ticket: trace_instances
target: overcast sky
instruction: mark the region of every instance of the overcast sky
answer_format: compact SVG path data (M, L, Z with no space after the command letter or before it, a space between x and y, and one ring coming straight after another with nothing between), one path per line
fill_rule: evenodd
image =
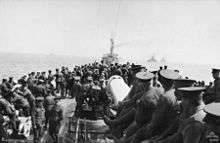
M34 53L57 54L68 54L78 56L94 56L101 57L103 53L108 52L110 44L109 39L114 36L116 42L119 46L114 50L122 57L127 57L131 56L136 59L148 59L151 55L156 54L156 57L160 58L164 56L168 61L202 63L218 63L220 59L220 0L209 0L0 0L0 52L17 52Z

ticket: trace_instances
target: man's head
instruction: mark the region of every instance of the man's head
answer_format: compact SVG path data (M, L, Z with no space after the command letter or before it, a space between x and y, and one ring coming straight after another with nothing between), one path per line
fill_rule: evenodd
M59 73L59 69L57 67L56 72L57 73Z
M174 84L174 80L176 80L180 78L180 75L176 72L174 70L166 69L165 70L161 70L159 73L159 81L162 85L165 90L166 91L172 88L173 88Z
M12 82L13 81L13 77L11 75L9 78L9 82Z
M36 105L39 107L43 107L44 98L42 97L37 97L36 100Z
M138 86L139 89L145 91L148 89L149 89L150 86L152 86L152 79L154 78L154 74L149 72L144 71L142 72L138 72L136 75L136 80L137 78L136 83L137 84L133 86Z
M37 84L45 84L45 81L43 79L39 79Z
M205 89L205 87L181 87L183 88L178 88L178 89L181 93L181 103L183 107L184 110L190 110L188 109L193 108L197 107L203 103L203 96Z
M21 87L26 87L27 85L27 84L26 80L22 79L20 79L19 82L21 85Z
M35 76L35 72L31 72L31 76Z
M219 79L220 77L220 69L215 69L217 68L214 69L213 67L212 71L212 75L214 79Z
M74 80L77 84L80 80L80 76L75 76L74 79Z
M195 86L193 85L197 82L195 80L189 79L178 79L174 81L174 88L177 89L183 87L190 87ZM179 90L175 90L175 95L179 101L180 99L181 101L181 92Z
M90 76L88 76L87 79L88 83L89 83L93 82L93 78Z
M2 83L8 82L7 81L7 79L2 79Z

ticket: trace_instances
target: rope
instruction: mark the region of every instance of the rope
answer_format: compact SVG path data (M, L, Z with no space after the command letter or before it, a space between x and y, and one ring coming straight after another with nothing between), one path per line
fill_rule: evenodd
M101 12L101 0L99 0L98 3L97 16L98 20L97 21L97 34L100 33L100 24L99 20Z
M116 37L117 30L119 19L120 10L121 6L122 0L119 0L117 9L116 10L115 22L114 29L114 34Z

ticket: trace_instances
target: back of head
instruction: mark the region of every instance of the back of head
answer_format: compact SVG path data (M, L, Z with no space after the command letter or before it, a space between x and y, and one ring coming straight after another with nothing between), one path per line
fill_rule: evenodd
M173 70L168 69L164 69L164 70L159 71L158 76L159 74L159 80L163 87L164 87L165 91L169 90L169 89L173 88L174 84L174 80L176 80L180 78L180 75L176 72Z

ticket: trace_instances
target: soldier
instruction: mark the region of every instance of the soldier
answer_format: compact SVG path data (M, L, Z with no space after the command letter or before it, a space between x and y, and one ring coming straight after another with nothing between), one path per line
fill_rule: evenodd
M179 79L175 80L174 84L174 88L177 89L183 87L190 87L195 85L196 81L191 79ZM179 90L175 90L175 96L176 96L178 101L182 100L181 99L181 94Z
M55 104L52 108L49 114L49 134L52 138L55 143L58 143L58 135L61 124L61 122L63 119L63 111L59 104L58 105L59 98L55 97L57 98L54 98Z
M5 115L9 117L12 124L13 134L17 134L16 122L15 121L15 114L14 109L13 109L11 104L5 99L0 95L0 113L1 115Z
M42 73L41 71L41 74L39 78L40 79L44 81L46 81L47 80L46 73L44 70Z
M36 131L35 116L35 98L31 92L28 88L27 86L27 82L23 79L20 80L21 86L19 89L18 94L22 95L23 97L27 99L30 106L29 113L29 114L31 117L32 124L34 135L35 138L36 136Z
M214 79L214 90L215 98L215 102L220 102L220 69L212 69L212 75Z
M206 114L203 110L203 109L205 105L202 99L203 93L206 89L203 87L184 87L182 88L178 88L179 91L181 91L182 99L183 112L181 113L179 121L179 126L177 131L173 135L169 136L165 139L159 140L155 140L152 142L159 143L180 143L178 142L187 143L200 143L203 141L204 131L204 124L203 120Z
M46 88L45 81L41 79L39 79L37 84L33 85L32 88L30 88L31 91L35 98L36 97L46 97L47 92Z
M207 105L206 105L204 109L205 112L207 113L204 119L205 125L206 125L204 139L202 143L219 143L220 141L220 103L212 103Z
M140 65L136 65L132 64L132 65L129 72L128 79L128 84L129 86L134 85L136 77L135 79L135 76L137 72L138 74L139 70L140 72L143 67Z
M61 87L61 97L64 98L66 97L67 89L67 85L68 73L68 69L64 67L62 67L61 74L62 75L60 87Z
M5 136L6 138L6 133L3 126L4 120L4 118L2 114L0 112L0 142L2 142L2 140Z
M35 72L31 72L31 73L27 80L28 88L30 88L34 85L36 81L35 76Z
M19 90L17 86L13 91L13 96L12 103L13 103L16 110L18 110L23 111L19 113L20 115L29 116L30 112L30 105L27 99L25 98L21 95L19 95Z
M46 120L45 118L45 124L44 128L47 129L49 118L49 117L51 110L55 103L54 98L56 98L52 95L52 91L49 91L46 98L45 99L44 105L45 109L45 116Z
M36 135L35 142L38 143L41 137L43 132L43 128L45 120L45 109L43 108L43 104L44 98L42 97L37 97L36 100L36 106L35 113L36 129Z
M100 99L101 89L98 85L93 85L89 91L87 93L85 98L87 103L88 103L89 107L91 107L92 111L92 113L91 118L96 119L101 116L100 115L100 114L102 115L101 111L102 111L104 110L100 110L100 101L99 103Z
M81 77L78 76L74 77L74 81L72 86L71 87L71 93L70 91L71 95L71 98L76 98L74 97L79 98L77 97L82 96L82 86L80 82L80 78ZM76 100L78 100L77 98Z
M9 89L12 90L12 89L15 84L14 79L13 81L13 77L9 77L9 79L7 83L6 84Z
M5 98L7 99L9 95L10 91L10 90L7 85L7 80L5 79L3 79L2 82L1 86L0 84L1 95Z
M54 78L51 70L48 70L48 78L47 76L48 83L51 83L52 82Z
M150 139L152 137L160 134L166 130L173 122L176 118L178 114L177 110L178 104L177 100L174 94L174 80L181 78L180 77L180 75L174 71L172 70L167 69L165 70L161 70L159 73L159 80L162 85L164 89L164 92L162 96L161 95L157 105L157 106L154 113L153 113L151 121L136 132L136 134L132 136L127 140L125 142L139 143L140 142L146 139Z
M158 98L155 91L154 93L152 87L152 78L155 76L151 73L147 72L138 72L136 75L137 81L138 83L134 85L139 86L137 87L141 88L133 93L134 94L132 98L128 99L127 100L127 101L122 102L123 106L126 106L126 104L131 105L128 107L130 108L126 107L127 109L122 109L128 112L123 115L120 116L115 120L110 121L105 118L105 122L113 128L120 127L116 129L121 132L120 133L120 134L117 131L117 135L120 135L125 128L127 128L132 122L136 121L141 124L142 121L143 123L143 120L149 120L146 118L151 118L150 113L149 115L150 112L145 110L145 111L141 109L145 108L142 106L149 106L151 101L155 101L151 99L156 99ZM127 130L134 130L132 132L135 130L133 126L132 129L131 128Z
M151 83L151 78L152 78L155 76L151 73L139 72L137 73L136 74L136 78L133 84L134 84L131 88L131 89L127 97L120 103L118 109L119 107L119 116L123 115L129 111L136 106L137 100L139 100L148 89L146 85L152 85L148 83ZM121 112L120 109L120 108L122 108ZM144 81L143 79L144 77ZM142 75L143 74L145 75Z
M83 89L83 87L80 82L80 78L81 77L78 76L74 77L74 83L71 89L71 97L74 98L75 98L76 102L77 106L76 104L76 108L75 112L76 116L79 116L80 111L81 113L83 102L84 104L85 96L85 95L88 89Z
M59 93L61 89L62 78L63 78L61 73L60 73L59 69L56 69L56 74L53 76L55 76L56 88L56 92Z

